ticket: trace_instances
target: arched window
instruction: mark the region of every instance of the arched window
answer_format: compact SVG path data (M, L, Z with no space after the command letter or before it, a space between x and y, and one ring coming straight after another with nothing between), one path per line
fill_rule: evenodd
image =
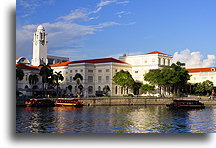
M29 86L25 85L25 89L28 89L28 87Z
M98 87L98 91L101 91L101 87L99 85Z
M39 86L35 85L31 88L34 89L38 89L38 87Z
M116 86L115 89L115 94L119 93L118 92L118 86Z
M71 93L72 90L72 85L70 85L67 87Z
M168 66L170 66L170 59L168 59Z
M123 87L121 87L121 94L123 94Z
M161 58L158 59L158 64L161 65Z
M73 77L71 75L70 77L70 82L74 81L73 80Z
M88 89L88 93L91 94L93 93L93 86L89 86Z

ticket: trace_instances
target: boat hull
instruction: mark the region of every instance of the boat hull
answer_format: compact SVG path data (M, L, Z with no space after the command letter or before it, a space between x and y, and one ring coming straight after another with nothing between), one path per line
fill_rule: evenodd
M168 107L172 109L204 109L205 107L206 106L202 103L196 100L174 100L173 103L165 105Z

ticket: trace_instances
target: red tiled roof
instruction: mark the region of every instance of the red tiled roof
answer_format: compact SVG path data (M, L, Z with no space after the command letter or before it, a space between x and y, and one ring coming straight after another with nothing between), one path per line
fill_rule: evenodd
M39 70L39 67L35 66L30 66L22 63L18 63L17 65L16 63L16 68L18 65L21 69L32 70Z
M167 54L157 51L152 51L154 52L145 53L148 54L162 54L167 55Z
M19 58L16 58L17 61Z
M73 61L69 61L65 62L62 62L50 65L52 67L65 66L66 66L72 62Z
M112 58L102 58L100 59L96 59L84 60L74 61L62 62L50 65L52 67L63 66L67 66L69 64L84 63L111 63L109 62L117 63L128 64L128 63Z
M205 72L209 72L214 71L211 69L214 69L215 72L216 67L209 67L207 68L192 68L186 69L190 72L188 73L192 73Z

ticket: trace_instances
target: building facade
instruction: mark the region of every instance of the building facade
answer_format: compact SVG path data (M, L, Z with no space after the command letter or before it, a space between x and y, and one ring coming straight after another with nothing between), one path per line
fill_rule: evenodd
M145 84L144 78L144 74L148 73L149 69L159 69L165 67L171 66L172 62L172 56L161 52L155 51L149 53L138 55L125 55L118 58L120 59L109 58L105 58L85 60L73 61L69 61L69 58L65 57L51 56L47 55L47 50L48 44L47 35L43 26L39 25L36 32L34 33L33 42L33 52L32 67L29 61L25 58L21 57L16 59L16 64L21 67L24 71L25 75L23 80L18 83L19 90L26 90L33 87L29 83L28 78L30 74L38 74L40 69L38 66L41 64L50 64L51 68L56 72L62 71L61 72L64 78L64 79L60 84L61 93L68 95L76 95L79 90L77 83L74 79L74 76L78 73L84 78L80 82L82 86L82 93L83 97L88 97L100 95L103 90L104 86L109 86L110 89L109 94L111 96L121 96L126 95L132 93L130 89L121 87L113 82L113 76L121 70L127 71L131 74L135 81L140 82ZM215 67L211 67L209 68L201 68L187 69L191 76L190 83L197 83L209 80L213 82L216 87L216 74ZM39 90L42 88L41 78L37 84Z
M104 86L109 86L110 90L109 95L112 96L121 96L130 93L129 89L128 91L125 90L121 87L115 84L112 79L115 74L121 70L123 70L131 72L131 67L129 64L119 60L112 58L104 58L100 59L94 59L88 60L72 61L59 63L51 65L52 69L57 72L62 71L62 73L64 77L64 79L61 84L61 89L65 89L67 90L67 94L76 94L77 92L77 85L73 78L77 73L81 74L83 78L84 79L80 81L83 87L83 96L86 97L97 96L102 91L103 91ZM73 88L71 90L67 89L69 86Z
M191 68L186 70L188 70L190 75L191 75L190 80L188 82L193 84L202 82L208 80L212 81L214 85L215 88L216 86L216 67L210 67L206 68Z
M131 65L131 74L135 81L138 81L144 83L148 83L144 81L144 79L143 75L147 73L150 69L159 69L167 66L171 66L172 62L172 56L166 54L161 52L155 51L141 55L128 56L126 55L122 56L119 58L120 60L125 62Z

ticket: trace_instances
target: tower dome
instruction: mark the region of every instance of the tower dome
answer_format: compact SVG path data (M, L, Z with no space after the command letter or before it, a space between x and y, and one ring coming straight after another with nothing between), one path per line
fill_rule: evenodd
M40 24L37 28L37 31L44 31L45 30L43 26L41 25Z

